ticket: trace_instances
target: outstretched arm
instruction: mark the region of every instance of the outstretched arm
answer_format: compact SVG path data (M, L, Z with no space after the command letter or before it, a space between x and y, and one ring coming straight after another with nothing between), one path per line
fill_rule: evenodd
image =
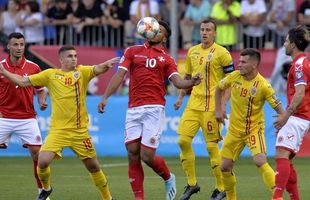
M20 87L25 87L32 86L30 81L28 77L25 76L25 77L12 73L8 71L4 68L2 64L0 64L0 73L9 80Z
M188 89L196 85L198 85L200 84L202 79L201 74L197 74L189 79L190 80L185 80L180 77L179 74L175 74L170 77L171 82L173 83L176 88L181 89Z
M98 111L99 113L103 113L105 112L104 108L106 104L107 99L114 93L121 84L127 71L121 68L119 68L117 72L113 76L108 85L108 86L105 91L102 97L102 99L98 106Z
M110 69L110 68L114 66L114 64L118 63L120 59L120 57L115 57L111 59L106 61L103 63L96 65L95 64L94 71L96 75L98 75L104 73Z

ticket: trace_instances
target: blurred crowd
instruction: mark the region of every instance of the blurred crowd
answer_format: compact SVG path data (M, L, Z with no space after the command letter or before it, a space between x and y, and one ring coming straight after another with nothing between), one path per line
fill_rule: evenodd
M170 21L171 0L36 0L0 0L1 17L0 21L1 41L5 41L6 37L10 32L19 31L24 33L27 44L69 44L94 45L118 47L124 47L143 42L135 32L135 23L144 16L152 16L166 21ZM297 23L310 25L310 0L201 0L178 0L176 17L179 23L179 48L187 49L200 42L199 25L202 20L212 18L218 23L216 42L229 49L240 49L244 47L265 48L278 48L282 46L284 38L289 28Z
M36 0L0 0L0 44L7 45L7 36L12 32L17 31L22 32L25 36L27 46L40 44L51 45L56 44L61 45L65 44L116 47L122 48L135 44L141 44L144 40L135 32L135 25L140 18L147 16L152 16L169 22L171 15L172 0ZM176 19L179 23L178 33L179 48L188 49L194 45L200 43L200 23L206 19L214 19L217 24L216 42L230 50L237 50L248 47L270 49L274 48L279 49L275 67L271 79L276 85L283 78L282 74L285 54L281 48L289 28L297 24L303 24L310 27L310 0L178 0ZM125 88L118 93L126 94L128 85L124 82ZM281 81L280 92L284 84Z

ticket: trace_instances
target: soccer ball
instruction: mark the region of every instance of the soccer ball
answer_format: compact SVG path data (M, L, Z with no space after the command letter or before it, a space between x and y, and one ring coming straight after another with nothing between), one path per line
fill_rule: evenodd
M137 24L137 32L138 34L146 39L151 39L155 37L158 33L159 31L159 27L160 27L158 22L155 18L151 17L145 17L141 19L140 19L138 23Z

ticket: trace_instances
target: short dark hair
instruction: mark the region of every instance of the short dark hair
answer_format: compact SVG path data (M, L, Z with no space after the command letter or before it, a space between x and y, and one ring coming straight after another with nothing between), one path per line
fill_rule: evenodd
M159 25L163 26L165 29L167 34L166 35L166 36L168 39L171 35L171 29L168 23L162 20L158 20Z
M19 32L11 32L13 33L9 34L8 39L11 40L13 38L20 39L21 38L25 39L23 34Z
M55 3L67 3L67 0L55 0Z
M216 32L217 26L215 21L211 19L206 19L208 20L204 20L200 23L203 24L212 23L214 25L214 29Z
M310 37L308 28L306 26L302 25L298 25L290 29L288 33L288 38L290 42L294 43L299 50L304 51L307 47L309 44Z
M258 50L254 48L245 48L247 49L243 49L240 53L240 56L245 56L249 55L252 59L253 58L258 61L259 64L261 59L261 55L259 51L260 50Z
M31 13L41 12L40 11L40 7L38 2L34 1L28 1L26 5L28 5L30 9Z
M74 46L68 45L64 45L66 46L62 46L58 51L58 55L59 55L64 52L67 51L72 50L76 50Z

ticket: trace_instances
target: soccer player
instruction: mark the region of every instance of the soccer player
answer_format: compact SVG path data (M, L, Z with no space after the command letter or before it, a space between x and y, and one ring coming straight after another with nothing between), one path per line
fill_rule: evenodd
M214 96L215 88L220 80L233 71L234 71L234 67L231 55L225 48L219 45L214 42L216 34L216 25L214 21L209 20L207 21L203 21L200 26L201 43L189 49L186 60L185 69L185 79L189 79L194 73L201 73L204 79L204 80L200 85L193 87L187 106L181 118L178 130L179 136L178 143L181 150L180 158L183 170L185 171L187 178L187 185L183 194L180 199L185 200L189 199L191 195L200 191L200 187L197 182L195 171L195 157L192 145L192 141L199 129L202 128L202 130L210 158L211 166L216 182L215 188L211 196L210 200L220 200L226 196L224 189L220 167L221 159L218 142L222 140L221 133L221 127L215 118L214 114L215 108L215 101ZM177 100L174 105L176 110L182 105L182 101L187 92L186 90L181 90ZM226 104L229 96L227 96L225 103Z
M36 118L36 114L34 109L33 102L34 90L35 90L40 109L43 110L47 108L47 105L45 101L46 95L43 87L38 86L34 88L30 87L22 88L12 83L3 76L0 75L0 148L7 148L10 139L13 133L22 140L23 147L28 148L33 161L34 169L34 174L39 192L40 193L42 186L37 174L36 167L37 169L39 151L42 144L42 140L41 135ZM25 45L25 37L20 33L15 32L10 34L7 46L9 53L8 57L0 62L7 71L23 76L27 76L38 73L41 71L40 67L36 64L26 59L24 55Z
M101 169L97 158L93 143L87 129L88 121L88 115L86 107L86 94L89 81L94 77L105 72L120 60L118 58L114 58L103 63L91 66L77 65L77 52L73 46L64 46L59 49L59 58L61 65L61 69L47 69L37 74L24 77L13 74L6 70L0 64L0 73L16 84L20 87L35 86L39 85L47 87L51 98L52 110L50 126L50 130L40 151L37 170L40 179L44 188L38 196L36 200L45 200L51 194L52 190L50 183L51 170L49 166L54 159L60 160L62 157L61 153L64 147L70 147L77 155L83 163L89 172L91 178L101 193L102 199L107 200L113 199L110 194L106 178Z
M189 88L200 83L201 79L200 74L195 75L189 80L182 80L177 71L177 67L175 61L167 54L164 51L163 45L168 39L171 34L171 30L168 24L163 21L159 21L160 26L160 30L156 37L149 41L147 41L142 45L138 45L127 48L122 58L116 73L112 78L106 90L98 107L98 111L103 113L107 100L116 90L120 85L126 73L129 72L130 76L129 91L129 102L126 117L125 143L128 154L129 165L128 174L132 190L136 200L144 200L144 191L143 187L144 175L141 160L146 164L165 181L166 197L167 200L173 200L176 194L175 177L169 170L163 158L155 154L158 146L160 137L163 129L162 124L164 120L165 92L165 76L178 88Z
M291 200L300 200L299 196L297 182L297 174L291 161L299 150L302 142L303 138L309 129L310 125L310 64L306 57L305 50L309 44L310 36L306 26L298 26L289 30L288 34L284 43L286 55L290 55L293 60L288 74L287 89L287 98L288 104L286 110L283 114L277 116L278 118L274 124L276 129L278 130L276 145L276 185L275 192L273 196L273 200L283 200L283 194L285 190L288 190Z
M234 162L235 162L246 145L251 152L253 160L255 164L262 176L265 184L272 193L275 185L275 175L273 170L267 162L266 153L266 148L264 136L264 120L263 107L266 100L277 113L283 113L284 111L279 100L269 82L261 75L259 73L257 69L259 65L261 58L260 54L258 50L249 48L241 51L239 59L239 69L220 81L215 93L216 110L215 115L218 121L223 123L226 116L225 112L222 110L221 97L224 89L231 87L231 110L228 131L224 140L221 152L222 160L221 169L223 176L224 189L225 189L228 200L236 200L236 178L233 169Z

